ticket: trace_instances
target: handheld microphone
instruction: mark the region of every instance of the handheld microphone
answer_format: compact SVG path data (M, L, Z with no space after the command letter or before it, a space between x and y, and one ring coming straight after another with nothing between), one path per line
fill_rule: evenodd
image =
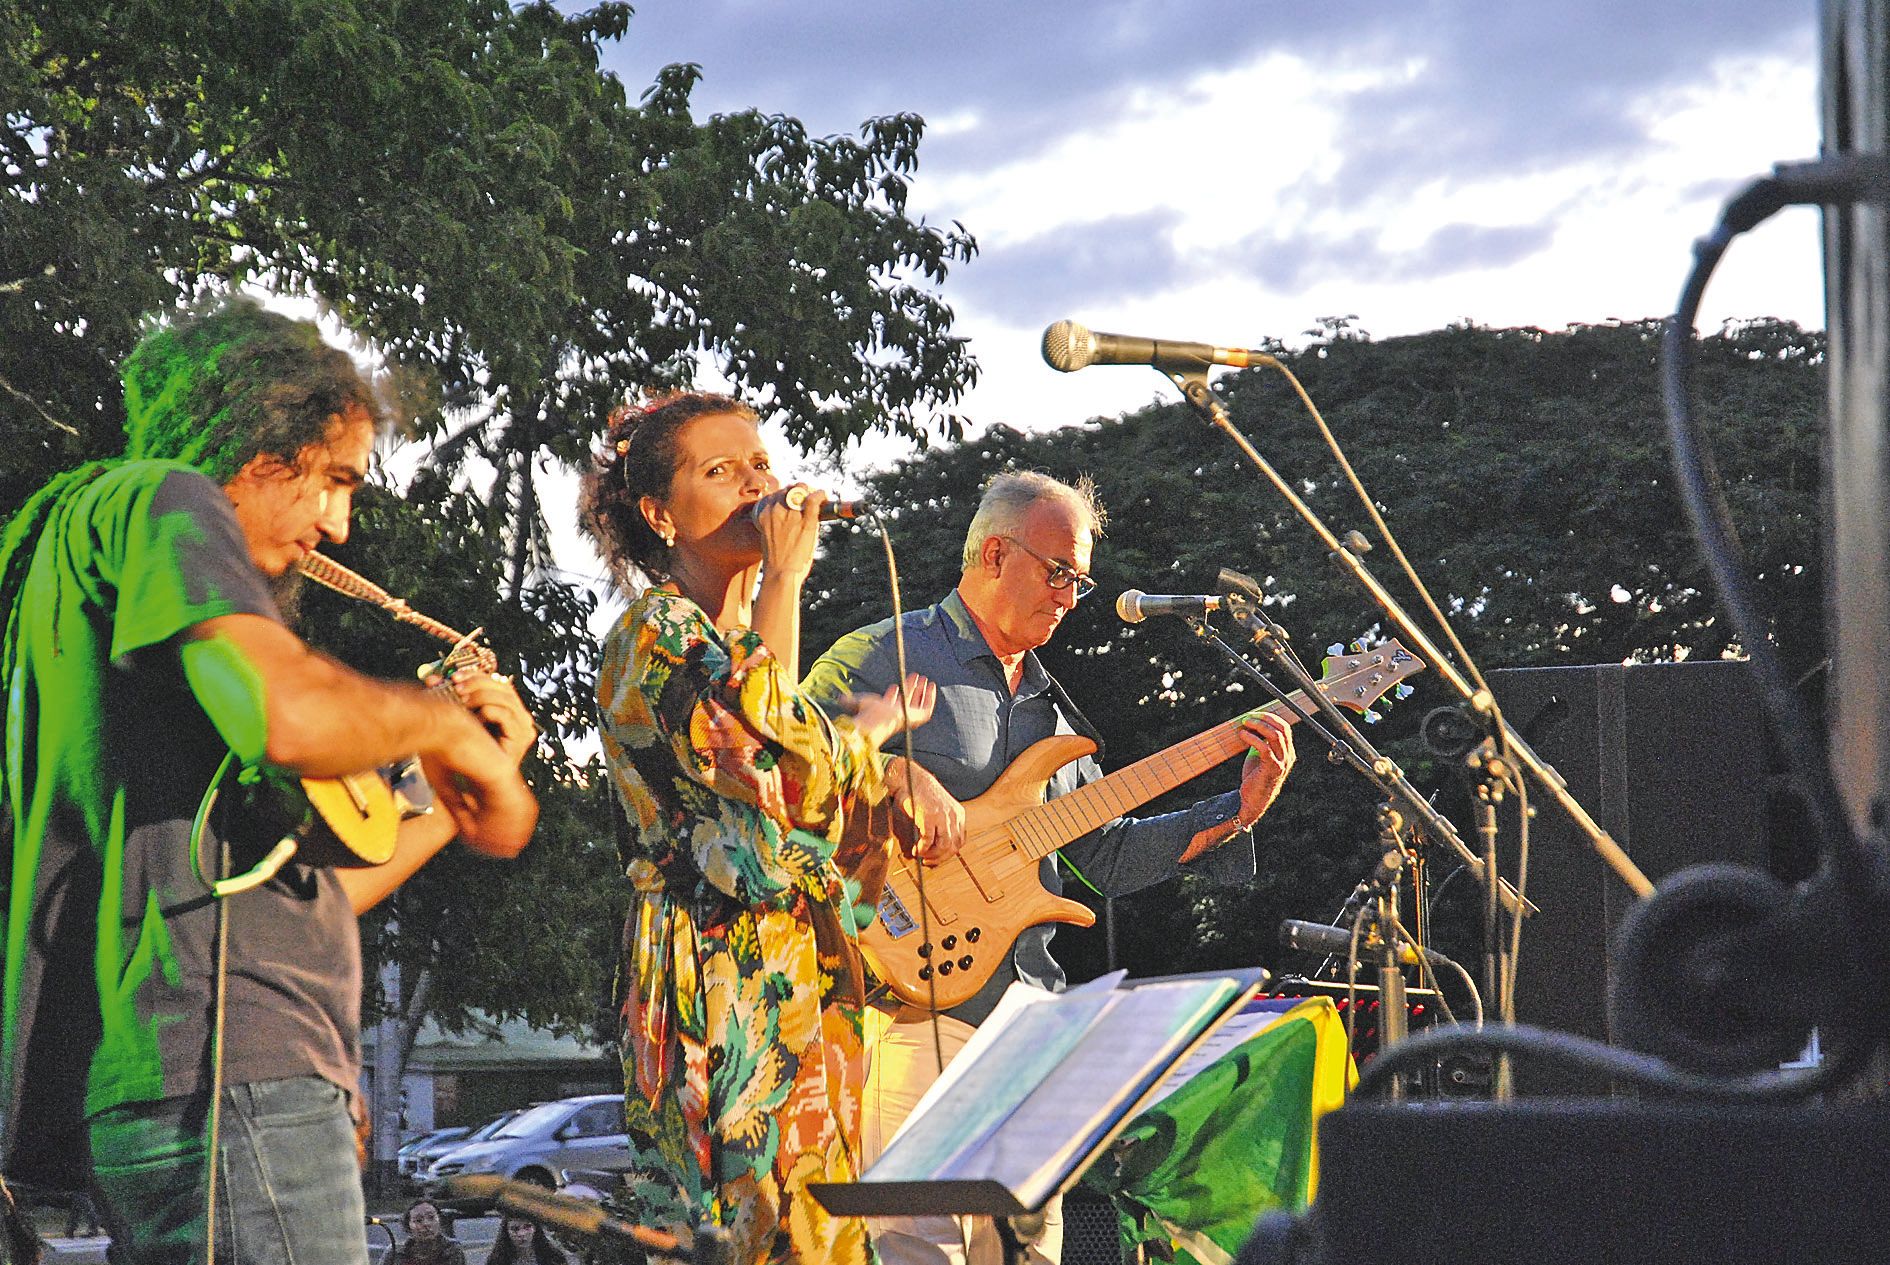
M1047 327L1042 338L1042 355L1051 368L1068 373L1098 364L1148 365L1165 370L1201 369L1214 365L1244 367L1271 362L1272 356L1258 350L1218 347L1202 343L1152 339L1092 331L1074 321L1062 320Z
M1209 595L1149 595L1135 588L1120 593L1115 605L1116 612L1123 623L1138 624L1150 616L1178 616L1199 618L1222 607L1222 598Z
M1279 940L1283 947L1306 952L1333 955L1346 955L1351 951L1352 934L1347 928L1293 919L1284 919L1279 926ZM1396 959L1401 965L1418 965L1420 951L1407 944L1400 943L1395 949ZM1426 949L1421 951L1424 959L1435 965L1449 961L1442 954ZM1367 941L1360 939L1361 952L1377 950L1368 948Z
M840 520L853 521L864 515L868 504L863 500L843 500L829 499L820 508L820 522ZM785 490L780 499L789 509L798 511L803 507L809 494L809 489L800 485L794 485ZM758 519L762 508L767 502L765 498L750 510L751 519Z

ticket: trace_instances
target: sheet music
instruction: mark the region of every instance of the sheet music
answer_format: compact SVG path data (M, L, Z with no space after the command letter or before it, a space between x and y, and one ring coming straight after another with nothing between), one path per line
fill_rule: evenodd
M1111 992L1125 980L1127 972L1119 970L1058 994L1020 983L1013 983L1001 997L999 1003L911 1110L899 1129L887 1143L887 1148L898 1141L912 1121L922 1117L936 1101L944 1097L995 1042L999 1036L1027 1007L1055 1002L1059 999Z
M970 1044L948 1070L959 1073L925 1098L865 1177L866 1182L993 1181L1012 1191L1023 1207L1035 1207L1052 1194L1075 1160L1088 1153L1208 1023L1222 1015L1243 985L1230 977L1214 976L1176 979L1127 989L1091 988L1019 1001L1003 1023L986 1021L976 1049Z

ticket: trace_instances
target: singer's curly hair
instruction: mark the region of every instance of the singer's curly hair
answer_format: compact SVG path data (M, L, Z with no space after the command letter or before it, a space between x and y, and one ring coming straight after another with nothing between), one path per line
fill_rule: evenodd
M667 498L679 464L678 443L681 432L692 420L709 415L734 414L756 422L756 411L730 396L688 391L657 397L640 406L622 405L610 414L604 446L581 483L579 509L580 526L601 552L620 591L628 596L644 587L636 573L656 582L668 580L667 549L638 508L641 497Z

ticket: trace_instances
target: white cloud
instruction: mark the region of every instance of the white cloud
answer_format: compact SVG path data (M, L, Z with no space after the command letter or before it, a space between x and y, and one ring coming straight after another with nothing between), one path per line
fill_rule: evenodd
M981 232L988 254L945 286L986 372L965 410L976 420L1049 426L1136 407L1163 387L1127 368L1058 376L1038 362L1035 342L1044 324L1067 316L1111 330L1237 345L1271 335L1293 340L1320 316L1354 313L1376 337L1418 332L1465 318L1488 325L1544 325L1662 316L1673 306L1697 239L1741 178L1816 151L1815 78L1806 47L1775 54L1723 57L1695 83L1660 87L1621 102L1621 112L1646 139L1634 149L1464 172L1441 170L1414 186L1347 200L1333 190L1339 106L1350 97L1422 79L1424 67L1409 60L1330 73L1285 55L1267 54L1240 71L1208 76L1063 142L1037 159L920 186L936 206ZM1822 323L1816 213L1792 210L1741 241L1707 299L1704 328L1730 317L1779 316L1814 326ZM1264 147L1265 159L1201 143L1233 103L1264 100L1269 111L1294 121L1290 140ZM1120 274L1116 289L1065 265L1069 256ZM1190 155L1206 153L1215 178L1190 183L1182 173ZM976 272L1014 262L1032 275L1003 279ZM1144 233L1143 250L1125 239L1131 229Z

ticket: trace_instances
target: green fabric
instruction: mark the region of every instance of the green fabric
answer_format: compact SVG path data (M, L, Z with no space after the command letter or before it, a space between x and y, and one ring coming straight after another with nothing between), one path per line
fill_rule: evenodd
M55 873L79 841L94 857L84 868L101 876L93 967L103 1023L87 1109L166 1092L158 1036L165 1017L141 1012L137 997L149 979L176 985L180 969L155 893L139 894L123 918L105 912L125 909L123 883L130 832L150 826L132 810L128 761L161 762L178 754L161 748L127 749L122 711L135 699L128 659L207 619L239 612L272 612L220 489L200 474L174 461L123 462L68 490L47 512L8 627L8 706L5 751L7 808L13 830L0 1056L10 1093L17 1093L23 1012L30 1012L39 983L26 974L35 955L27 937L50 935L40 918ZM73 1059L83 1070L85 1050L74 1050Z
M1299 1210L1310 1201L1313 1172L1313 1103L1319 1036L1315 1023L1288 1018L1248 1038L1136 1119L1114 1144L1115 1165L1097 1164L1084 1179L1087 1185L1113 1197L1126 1247L1148 1245L1150 1259L1224 1265L1251 1232L1256 1216L1273 1209Z
M181 663L188 683L223 738L245 768L257 773L267 753L267 695L262 677L257 668L226 634L189 640L181 649Z

